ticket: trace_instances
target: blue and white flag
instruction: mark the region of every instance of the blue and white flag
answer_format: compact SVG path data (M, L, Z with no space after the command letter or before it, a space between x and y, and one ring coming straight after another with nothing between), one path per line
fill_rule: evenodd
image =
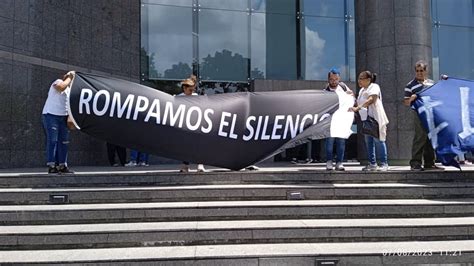
M432 145L436 152L438 160L439 158L443 165L460 167L458 163L455 159L456 155L469 151L474 151L474 81L459 79L450 77L446 80L442 80L418 94L418 96L413 106L417 111L421 121L427 132Z

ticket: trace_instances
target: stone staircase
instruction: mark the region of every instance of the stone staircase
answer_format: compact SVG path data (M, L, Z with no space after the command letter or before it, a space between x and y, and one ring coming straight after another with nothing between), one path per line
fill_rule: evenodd
M66 264L123 265L138 264L167 265L313 265L454 263L467 264L474 261L474 171L419 172L393 171L378 173L366 173L359 171L334 172L300 169L279 171L190 173L185 175L170 171L96 172L82 172L72 175L21 174L0 174L0 264Z

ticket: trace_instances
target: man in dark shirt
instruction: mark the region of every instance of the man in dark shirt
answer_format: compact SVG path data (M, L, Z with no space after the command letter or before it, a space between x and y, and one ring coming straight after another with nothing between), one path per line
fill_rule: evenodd
M410 161L410 166L412 171L431 170L444 169L435 165L435 154L433 148L425 130L415 111L414 113L415 119L414 117L415 134L412 147L412 157ZM416 62L415 67L416 75L414 79L407 84L404 95L404 104L407 106L411 106L412 102L417 98L417 94L426 88L434 84L433 80L427 79L427 63L421 60Z

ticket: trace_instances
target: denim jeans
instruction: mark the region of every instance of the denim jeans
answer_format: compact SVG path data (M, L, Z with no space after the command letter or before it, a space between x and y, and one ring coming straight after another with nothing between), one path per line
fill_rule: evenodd
M130 159L130 161L133 161L137 163L142 162L148 163L148 160L149 154L141 152L139 152L135 150L131 150Z
M345 146L345 139L341 138L336 138L328 137L330 138L326 138L326 160L328 161L332 161L334 157L333 154L334 142L336 142L336 163L342 162L344 158Z
M377 164L375 152L378 151L378 157L381 164L382 165L388 165L387 153L387 149L385 141L380 141L380 140L369 135L364 135L365 139L366 147L367 149L368 159L371 165L375 165Z
M42 117L43 126L45 130L46 136L46 149L47 165L51 166L58 165L65 165L67 161L68 148L69 140L69 130L67 127L67 116L60 116L49 114L43 114Z

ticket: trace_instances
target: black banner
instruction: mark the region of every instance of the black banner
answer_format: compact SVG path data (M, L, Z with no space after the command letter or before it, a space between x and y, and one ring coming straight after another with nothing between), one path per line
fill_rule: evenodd
M331 117L338 107L338 98L336 94L319 90L219 94L207 96L194 96L176 97L146 86L119 79L83 73L76 73L71 89L69 101L70 112L77 127L85 133L108 142L145 152L169 158L238 170L267 158L285 149L305 142L311 139L330 137Z

